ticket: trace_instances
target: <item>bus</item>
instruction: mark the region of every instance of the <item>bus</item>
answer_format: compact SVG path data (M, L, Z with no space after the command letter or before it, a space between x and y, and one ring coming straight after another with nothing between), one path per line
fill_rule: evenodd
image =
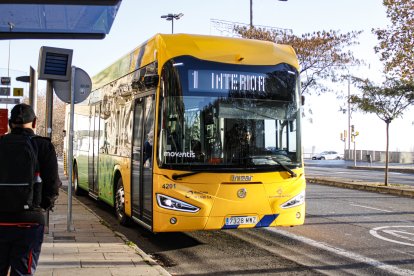
M291 46L249 39L183 34L157 34L115 62L92 78L92 92L84 102L74 105L73 158L70 162L73 169L73 188L76 195L86 194L112 206L121 225L135 222L154 232L175 232L302 225L305 218L305 181L301 139L301 102L298 58Z

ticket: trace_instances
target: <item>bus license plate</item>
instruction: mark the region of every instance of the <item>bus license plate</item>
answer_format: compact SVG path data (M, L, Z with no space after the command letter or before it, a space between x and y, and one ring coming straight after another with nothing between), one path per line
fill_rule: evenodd
M257 216L238 216L236 217L229 217L225 219L225 225L235 225L252 224L256 224L257 222Z

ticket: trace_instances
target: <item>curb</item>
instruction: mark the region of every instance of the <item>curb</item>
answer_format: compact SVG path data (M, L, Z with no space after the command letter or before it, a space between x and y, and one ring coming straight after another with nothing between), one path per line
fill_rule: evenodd
M350 189L354 189L373 192L388 194L406 197L414 198L414 186L400 185L391 184L390 186L385 186L381 183L371 182L367 182L343 180L339 179L326 178L306 177L307 182L313 184L320 184L338 187Z
M348 169L359 170L369 170L380 171L384 172L385 171L385 167L381 166L347 166ZM414 168L410 168L394 167L388 167L388 172L394 172L405 173L414 174Z
M159 272L159 275L167 276L172 275L169 273L153 259L149 255L139 248L136 244L131 241L124 235L123 234L108 227L109 229L113 231L113 233L119 237L130 247L139 255L143 258L144 262L153 267Z

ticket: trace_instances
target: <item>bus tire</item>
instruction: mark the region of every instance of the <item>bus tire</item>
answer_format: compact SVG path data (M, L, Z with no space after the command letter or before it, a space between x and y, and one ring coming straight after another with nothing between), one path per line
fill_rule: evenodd
M78 176L78 171L76 163L73 166L72 177L72 181L74 189L74 192L76 196L83 196L87 194L87 192L81 188L79 187Z
M116 188L115 197L115 212L117 219L120 224L124 226L128 226L130 224L130 220L128 216L126 215L125 210L125 193L122 179L121 176L118 180Z

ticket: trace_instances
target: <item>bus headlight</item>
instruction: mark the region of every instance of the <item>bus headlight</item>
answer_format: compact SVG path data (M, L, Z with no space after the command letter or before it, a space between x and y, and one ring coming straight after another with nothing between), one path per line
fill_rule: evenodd
M177 211L194 213L200 210L200 208L179 200L165 195L159 194L157 194L157 202L160 207L171 210Z
M297 195L281 205L281 208L285 209L288 208L294 207L303 204L305 201L305 191L302 191Z

